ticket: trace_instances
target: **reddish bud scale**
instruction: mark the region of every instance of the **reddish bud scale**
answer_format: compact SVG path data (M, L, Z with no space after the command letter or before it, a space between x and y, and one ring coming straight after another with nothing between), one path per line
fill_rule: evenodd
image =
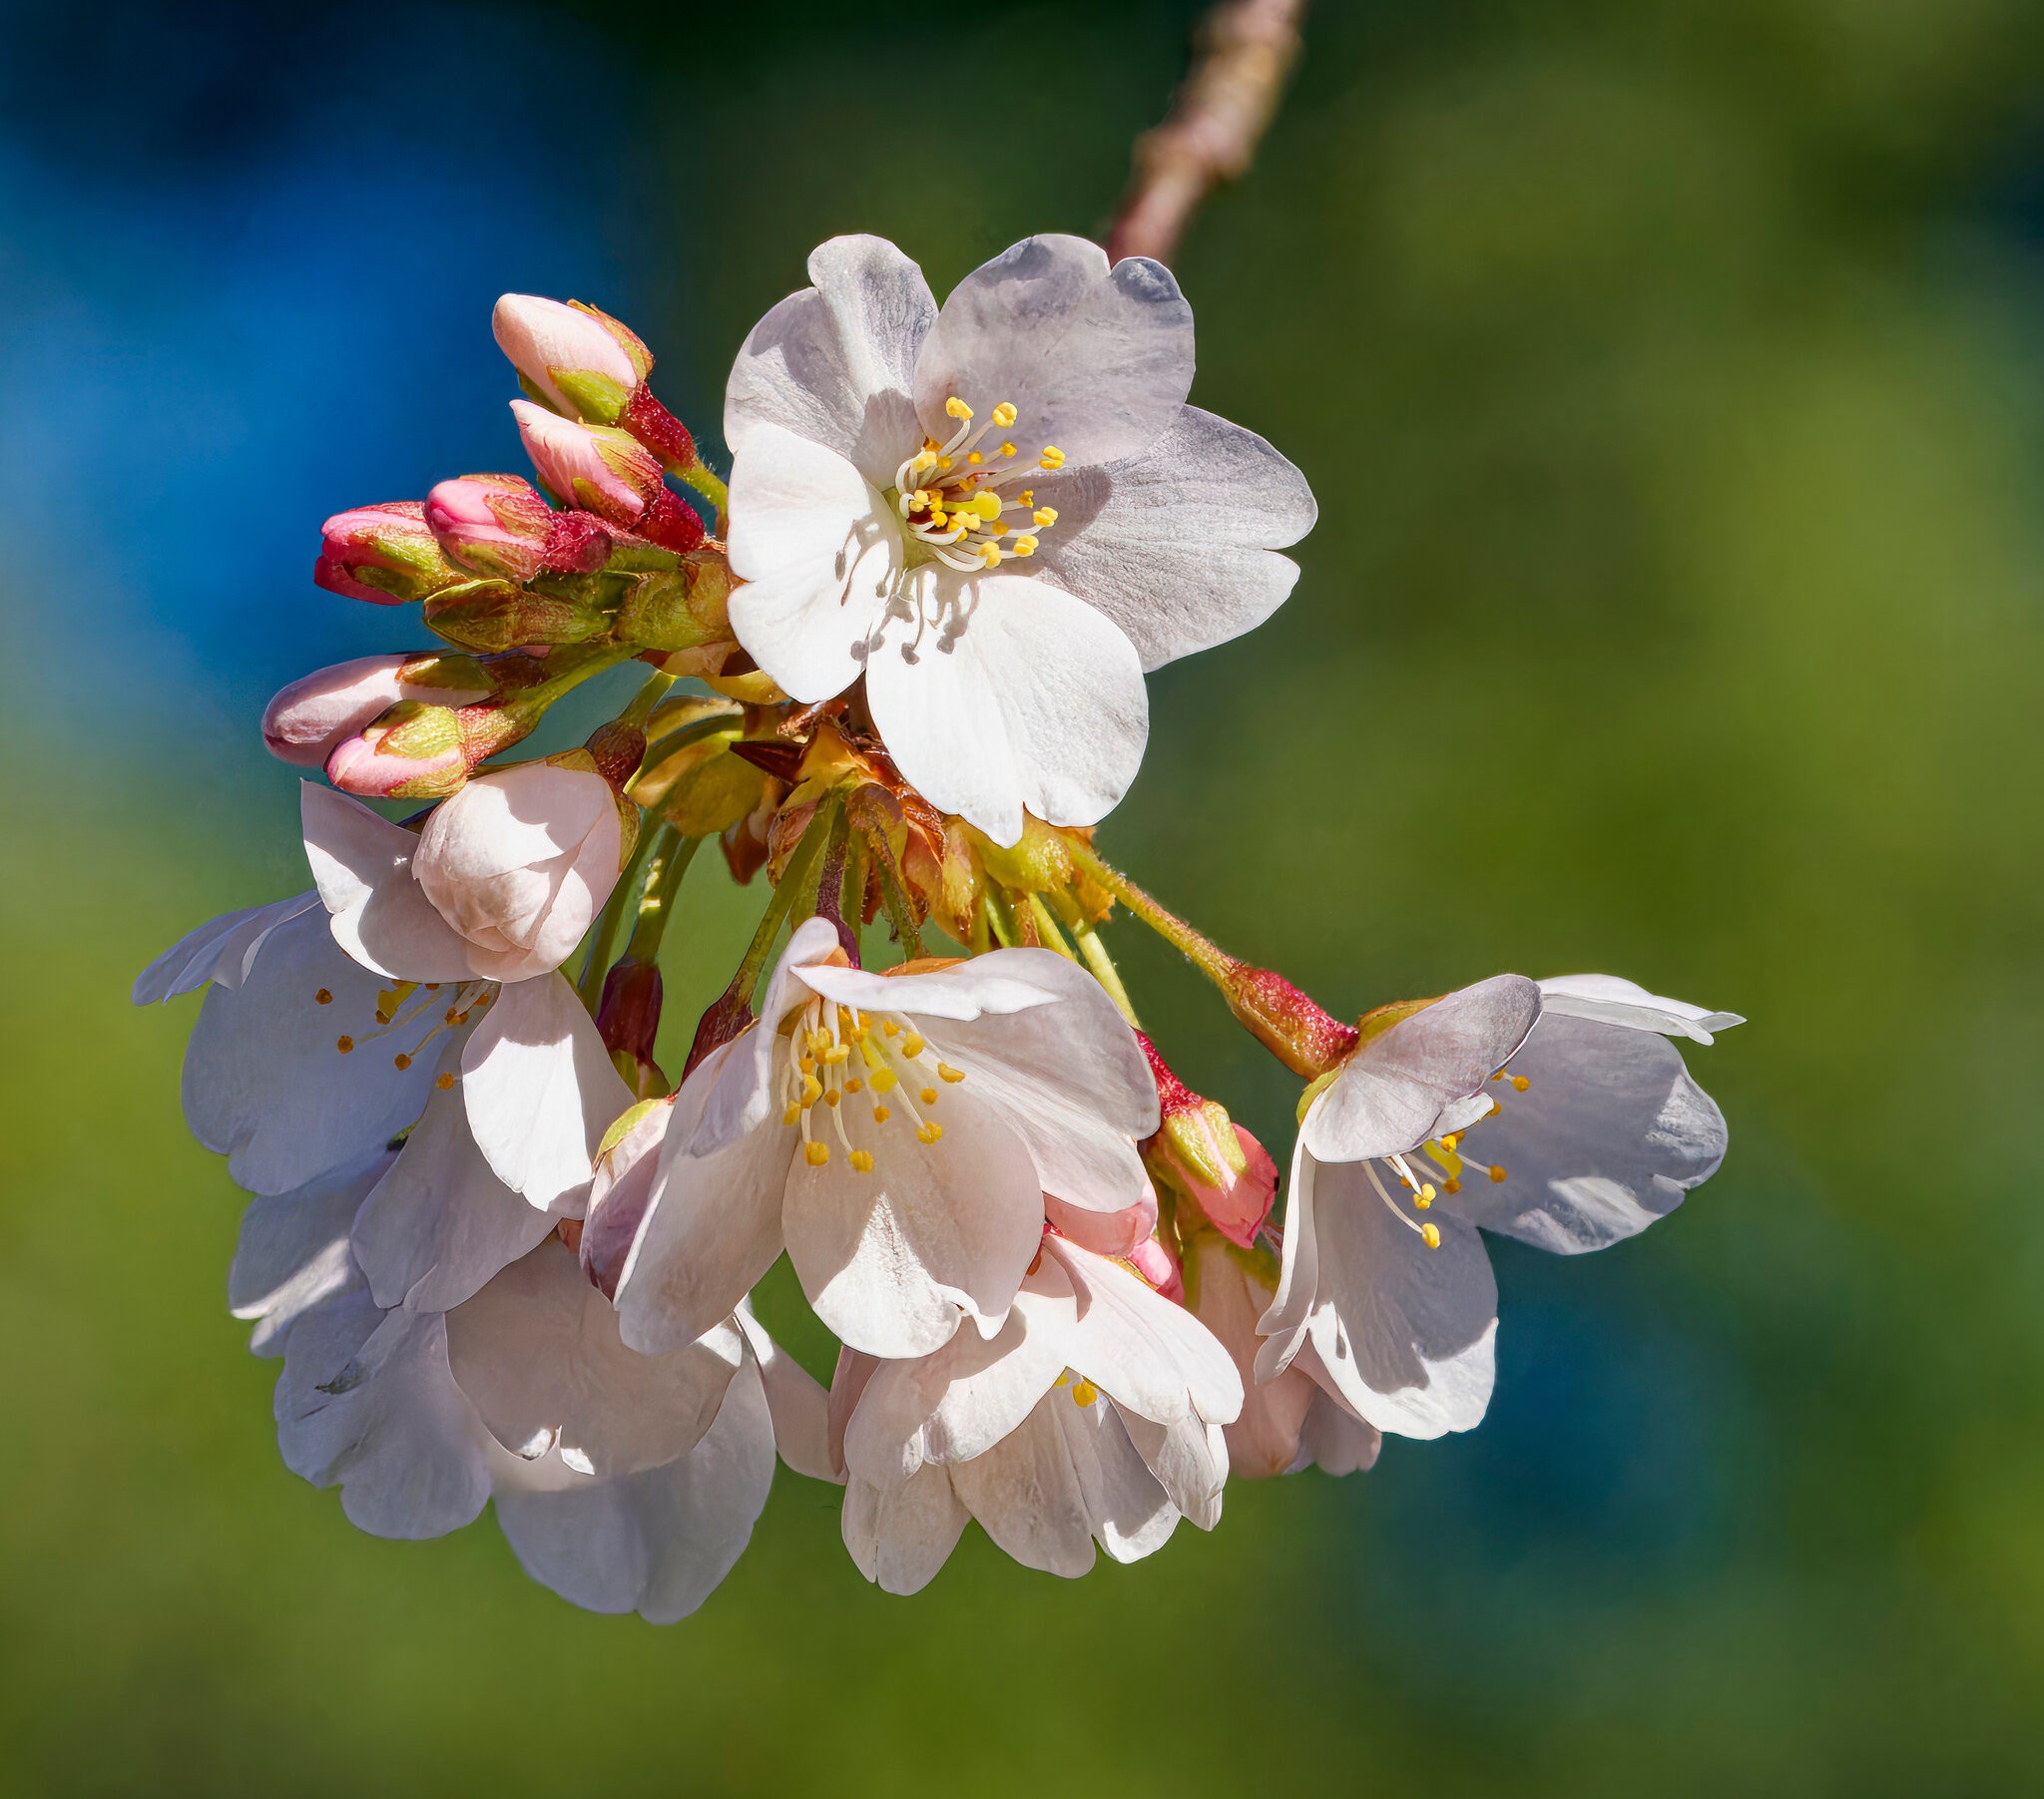
M1161 1118L1168 1119L1179 1113L1198 1108L1202 1103L1201 1097L1188 1088L1164 1062L1153 1041L1147 1034L1137 1031L1137 1036L1158 1088Z
M597 1029L609 1051L647 1063L652 1063L664 999L664 988L659 966L626 960L613 967L607 975L596 1019Z
M1335 1019L1277 972L1236 964L1223 985L1224 997L1237 1018L1291 1072L1307 1079L1315 1079L1336 1069L1360 1040L1358 1030Z
M618 423L654 453L673 471L680 472L701 466L701 460L692 432L660 402L643 382L634 391Z
M700 514L669 490L663 489L654 498L634 527L636 531L658 545L681 554L686 554L700 548L708 532Z
M611 534L595 516L585 511L575 510L555 514L542 553L542 568L558 573L591 574L601 570L611 555L614 541Z
M643 728L617 719L601 726L587 739L585 747L595 762L597 771L620 793L639 771L645 756L648 739Z

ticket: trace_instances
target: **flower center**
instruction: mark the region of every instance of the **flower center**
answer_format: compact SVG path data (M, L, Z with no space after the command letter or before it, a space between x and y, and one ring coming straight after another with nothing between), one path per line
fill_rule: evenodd
M1379 1198L1400 1222L1416 1232L1430 1249L1438 1247L1441 1233L1433 1222L1406 1215L1406 1204L1416 1212L1426 1212L1439 1194L1458 1194L1466 1169L1477 1168L1493 1183L1501 1183L1509 1177L1506 1167L1474 1160L1461 1154L1461 1146L1473 1125L1424 1142L1418 1149L1379 1158L1401 1190L1394 1195L1377 1171L1377 1162L1365 1161L1364 1169ZM1529 1078L1500 1071L1492 1079L1522 1094L1530 1088ZM1504 1103L1493 1098L1492 1109L1478 1124L1502 1113Z
M495 999L498 983L475 980L456 984L444 1000L442 984L401 981L378 993L374 1015L375 1029L361 1039L343 1033L333 1045L337 1054L346 1055L395 1033L410 1045L392 1054L394 1068L406 1071L440 1032L466 1026L472 1013L487 1006ZM335 996L323 986L312 995L317 1006L332 1005ZM454 1086L454 1076L443 1072L436 1083L443 1091ZM413 1035L422 1021L426 1028L414 1039Z
M984 423L975 424L975 411L955 395L945 405L958 428L946 443L926 438L921 449L898 465L892 497L911 544L955 571L968 572L996 567L1007 557L1030 557L1038 547L1037 532L1051 528L1059 516L1053 507L1036 505L1031 488L1006 489L1039 471L1054 472L1065 464L1063 450L1044 444L1033 459L1024 459L1017 443L1005 434L1018 423L1018 410L1008 401L995 406ZM1004 434L997 443L981 447L995 430Z
M819 996L800 1009L783 1029L788 1041L781 1082L784 1125L798 1130L801 1155L808 1166L821 1167L830 1160L831 1144L817 1129L818 1107L854 1171L870 1174L875 1164L871 1149L853 1143L848 1118L861 1138L867 1134L859 1116L869 1110L873 1126L885 1128L900 1114L917 1141L927 1146L941 1139L944 1126L928 1114L936 1107L943 1087L965 1081L966 1073L938 1059L908 1021L899 1015L871 1013L827 1002Z

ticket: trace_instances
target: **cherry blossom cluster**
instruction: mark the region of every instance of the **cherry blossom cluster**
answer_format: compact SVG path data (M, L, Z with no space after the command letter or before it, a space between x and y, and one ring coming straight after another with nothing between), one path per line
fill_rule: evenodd
M529 1573L579 1605L671 1621L700 1606L744 1550L778 1465L842 1488L842 1538L863 1575L900 1593L932 1579L971 1521L1017 1562L1070 1576L1158 1550L1182 1520L1213 1529L1228 1479L1368 1469L1385 1433L1425 1439L1476 1425L1492 1394L1497 1297L1483 1230L1566 1254L1606 1247L1667 1213L1722 1160L1726 1124L1676 1050L1738 1022L1604 976L1491 979L1340 1022L1278 975L1230 957L1100 857L1093 832L1132 783L1147 739L1146 672L1240 636L1285 601L1315 506L1301 473L1254 433L1191 405L1193 314L1165 266L1050 234L1015 244L937 304L915 264L878 238L835 238L745 341L727 388L728 486L647 384L653 360L637 335L593 307L507 295L493 322L525 396L511 404L532 475L476 474L327 520L314 580L352 600L415 608L421 647L316 672L276 695L261 725L273 754L299 767L307 891L204 924L142 974L138 1004L205 989L183 1077L190 1127L251 1196L229 1285L258 1353L282 1357L275 1409L282 1458L371 1533L422 1539L467 1525L488 1504ZM1217 1101L1188 1090L1144 1033L1107 941L1123 916L1162 933L1303 1086L1281 1230L1275 1159ZM732 877L764 895L757 932L715 1005L663 1033L663 962L702 954L670 925L685 876L711 841ZM751 1296L779 1259L841 1349L827 1389L766 1334ZM579 748L519 760L513 753L566 691L630 665L638 688Z

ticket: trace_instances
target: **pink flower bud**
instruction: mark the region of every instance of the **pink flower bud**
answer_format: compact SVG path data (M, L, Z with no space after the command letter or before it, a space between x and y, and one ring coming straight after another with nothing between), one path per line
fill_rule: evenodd
M347 737L334 747L326 762L326 776L338 789L366 797L434 798L457 792L467 779L469 763L458 718L451 708L407 700L398 702L361 733Z
M1205 1100L1167 1117L1160 1131L1144 1145L1155 1177L1168 1181L1194 1202L1221 1234L1245 1248L1252 1244L1270 1213L1277 1189L1276 1163L1253 1134L1233 1123L1225 1109L1212 1100Z
M314 570L314 582L327 591L381 605L402 604L423 599L465 578L443 558L418 502L392 502L351 509L328 519L322 527L322 549Z
M1164 1297L1183 1304L1186 1297L1182 1273L1176 1260L1160 1241L1153 1237L1147 1238L1132 1249L1126 1258L1150 1285Z
M530 483L517 476L484 474L443 481L429 491L423 517L447 560L474 574L522 583L531 579L544 566L545 552L557 515Z
M1044 1197L1046 1222L1061 1235L1098 1254L1131 1258L1139 1245L1150 1240L1159 1220L1155 1195L1147 1195L1139 1203L1116 1212L1100 1212L1070 1204L1048 1193Z
M525 294L506 294L497 301L491 322L497 343L521 375L522 384L561 414L605 426L617 424L653 364L644 342L625 325L594 307Z
M470 782L428 818L411 864L413 876L440 916L478 952L477 973L502 981L530 979L558 967L578 944L620 878L623 829L617 798L609 782L593 770L537 761L492 771Z
M706 533L700 516L665 487L660 461L625 431L586 425L558 416L526 401L513 401L512 406L527 452L545 485L565 503L581 507L623 529L634 531L667 548L685 553L700 546Z
M272 754L297 766L320 766L341 742L364 729L400 700L410 700L443 707L467 706L487 697L494 688L480 667L469 658L391 655L358 659L314 672L281 689L270 701L261 720L264 740Z

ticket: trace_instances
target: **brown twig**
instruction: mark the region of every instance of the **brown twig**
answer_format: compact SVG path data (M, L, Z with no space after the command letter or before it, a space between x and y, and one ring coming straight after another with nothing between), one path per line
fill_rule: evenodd
M1106 239L1110 259L1142 254L1169 262L1196 209L1219 182L1239 179L1250 169L1257 145L1273 119L1286 78L1297 57L1305 0L1224 0L1205 17L1196 36L1196 59L1164 122L1136 142L1132 180Z

